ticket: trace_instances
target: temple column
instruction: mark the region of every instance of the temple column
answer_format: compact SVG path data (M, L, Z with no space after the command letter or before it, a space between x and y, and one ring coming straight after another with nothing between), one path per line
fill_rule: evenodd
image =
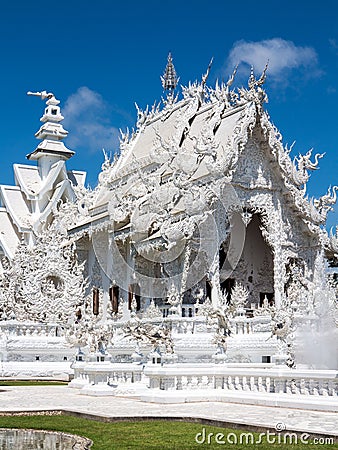
M190 243L188 242L187 242L184 255L183 267L183 271L182 273L180 290L181 302L182 304L184 292L186 291L188 275L190 267L191 247Z
M132 246L130 241L128 240L126 243L126 261L127 265L126 276L125 280L126 280L127 302L128 311L129 309L130 289L132 285L136 283L135 268L135 251Z
M274 287L274 300L276 308L280 310L284 296L284 290L286 279L286 262L284 256L284 250L283 246L285 234L287 230L287 225L284 223L283 214L279 200L278 199L267 205L266 208L266 213L262 215L262 223L263 227L262 232L263 236L272 249L273 255L273 265Z
M102 287L103 291L102 308L102 320L105 321L107 320L107 312L110 300L109 294L109 290L111 286L112 282L111 279L112 277L113 263L111 251L107 251L106 255L106 264L105 271L102 271ZM110 242L107 248L107 250L110 248ZM109 241L110 241L111 236L108 237Z
M220 283L219 262L219 252L217 251L214 256L214 259L211 267L209 273L209 277L211 285L211 303L212 301L213 306L217 307L219 305L220 301Z
M283 251L282 247L279 242L274 249L274 260L273 258L274 266L274 298L276 309L280 309L284 295L285 279L286 270L285 267L285 262L283 256Z

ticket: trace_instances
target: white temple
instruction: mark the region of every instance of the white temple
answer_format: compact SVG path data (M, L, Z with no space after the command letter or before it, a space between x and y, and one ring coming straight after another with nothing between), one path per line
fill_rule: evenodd
M92 394L142 390L159 391L208 388L300 392L302 388L309 394L337 395L337 280L327 276L327 266L336 264L338 255L338 235L328 235L324 227L327 215L336 200L337 186L318 199L309 199L306 190L310 172L318 169L320 154L312 155L310 151L293 159L263 106L267 99L264 89L265 70L258 80L251 71L247 88L232 89L235 73L227 81L212 88L207 85L209 68L201 81L182 87L181 100L177 91L177 76L170 55L162 80L165 96L159 104L138 113L136 129L122 134L119 157L104 161L97 186L93 191L84 188L85 172L66 171L66 160L75 154L61 142L68 135L60 123L63 119L55 95L44 92L32 94L48 100L40 128L35 137L43 141L26 158L37 161L37 166L14 164L16 186L1 186L0 241L4 255L0 296L0 354L2 361L69 361L77 352L72 385Z

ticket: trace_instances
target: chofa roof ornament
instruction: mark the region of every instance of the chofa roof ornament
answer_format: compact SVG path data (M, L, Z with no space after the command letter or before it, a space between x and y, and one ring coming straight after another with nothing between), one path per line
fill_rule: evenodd
M261 105L268 102L268 98L266 93L262 86L265 82L266 78L266 74L269 62L267 62L259 79L256 79L254 72L253 66L251 66L251 70L250 75L248 82L248 88L250 89L240 88L239 91L242 98L248 101L254 101L257 105Z
M51 99L52 97L56 98L55 97L53 93L47 93L47 91L35 92L28 91L27 94L27 95L32 96L37 96L41 98L43 100L47 99Z

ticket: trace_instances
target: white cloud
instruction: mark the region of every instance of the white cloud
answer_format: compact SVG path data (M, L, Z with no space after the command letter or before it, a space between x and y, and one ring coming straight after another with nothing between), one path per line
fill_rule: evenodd
M255 42L250 42L242 40L235 42L228 57L226 65L228 73L232 71L233 67L242 63L248 66L253 66L255 71L259 74L263 71L265 65L269 60L268 69L268 77L278 81L285 80L290 70L295 69L313 68L313 75L316 76L320 73L316 66L318 61L316 51L311 47L296 46L292 41L288 41L281 38L274 38Z
M332 38L329 39L329 44L331 48L336 53L338 53L338 43L336 39Z
M102 147L108 151L115 150L118 145L118 139L119 131L110 123L109 114L109 107L100 94L84 86L79 88L76 92L68 97L62 110L62 114L65 116L64 125L69 130L69 135L67 139L67 145L74 150L83 149L91 152L102 151Z

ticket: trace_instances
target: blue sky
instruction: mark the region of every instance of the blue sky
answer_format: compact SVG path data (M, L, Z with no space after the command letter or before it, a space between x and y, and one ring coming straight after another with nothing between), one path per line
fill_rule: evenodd
M249 75L249 64L253 64L259 73L269 57L270 63L266 85L269 101L266 106L274 123L282 133L284 142L290 144L296 140L293 154L304 153L313 147L315 152L327 152L320 164L321 170L314 173L309 184L309 194L317 196L324 194L330 184L338 184L338 107L338 2L325 0L320 2L262 0L258 2L243 0L237 3L224 0L159 2L155 1L61 0L57 2L15 1L2 3L0 20L1 84L1 129L0 142L1 162L0 183L13 183L12 163L25 161L25 155L36 147L34 134L39 127L43 104L39 99L26 96L27 90L50 90L61 100L66 126L70 133L66 143L77 153L68 163L69 168L88 170L88 182L94 187L102 160L102 146L109 152L117 149L117 129L133 126L136 118L135 101L142 108L161 98L162 92L160 77L165 67L168 51L172 52L175 66L182 84L198 79L205 71L211 57L215 57L208 83L213 84L218 77L227 79L235 64L241 63L236 85L244 84ZM338 222L338 212L329 216L329 226Z

